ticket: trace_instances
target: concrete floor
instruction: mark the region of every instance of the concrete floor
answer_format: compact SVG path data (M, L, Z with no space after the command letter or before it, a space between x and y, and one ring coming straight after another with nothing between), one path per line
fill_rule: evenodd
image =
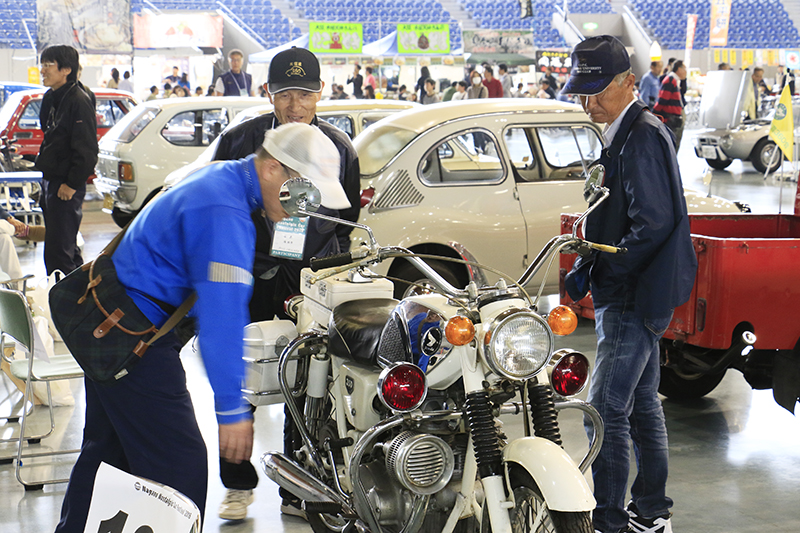
M664 402L670 441L671 466L668 493L675 501L673 524L676 533L703 533L800 532L800 513L797 506L800 490L800 422L774 403L770 391L752 391L739 373L731 370L717 389L703 399L688 403ZM218 519L215 512L225 492L218 480L216 430L209 386L198 356L187 349L183 357L199 422L211 454L209 463L210 479L206 533L292 532L311 531L306 522L279 514L276 486L263 475L247 520L232 524ZM48 485L42 491L26 492L14 477L13 465L0 465L0 532L44 533L53 531L57 521L66 484ZM765 180L747 163L735 162L727 171L715 171L710 193L750 203L755 213L777 213L780 184L772 177ZM80 443L83 417L82 384L76 381L72 386L77 405L57 408L59 428L55 436L44 440L40 447L59 445L77 447ZM101 212L97 201L86 205L82 231L86 239L86 258L94 256L117 231L109 216ZM264 451L281 448L282 406L270 406L257 410L254 463ZM702 179L706 166L693 155L690 145L692 131L686 133L680 159L686 187L707 191ZM578 415L564 414L561 423L568 451L577 457L587 448ZM593 360L595 339L591 323L582 321L576 334L560 340L560 345L580 349ZM40 246L19 248L24 271L44 276ZM0 381L0 416L19 403L20 396L4 376ZM795 184L784 184L782 212L791 214ZM70 464L49 464L37 470L68 475ZM505 422L509 437L521 432L521 425L511 416ZM0 457L11 455L13 447L0 444ZM43 409L31 419L40 425L47 413ZM0 425L0 438L10 437L11 429Z

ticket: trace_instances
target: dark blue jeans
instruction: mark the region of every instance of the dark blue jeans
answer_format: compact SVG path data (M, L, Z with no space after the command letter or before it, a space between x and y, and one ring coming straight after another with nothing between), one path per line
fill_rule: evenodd
M628 526L628 516L625 509L630 460L630 443L633 442L637 467L637 475L631 489L632 498L642 517L651 518L666 514L673 503L665 494L668 471L668 441L662 406L657 394L660 379L659 342L672 317L652 320L644 319L633 312L633 303L620 302L596 307L595 312L598 345L597 354L588 400L599 412L605 424L605 435L600 453L592 468L597 506L593 514L594 528L603 533L617 533ZM585 427L591 438L592 426L588 423Z
M72 471L62 507L61 519L56 529L57 533L84 532L97 469L102 461L124 471L172 487L191 499L204 514L208 476L208 468L206 447L196 421L194 410L186 385L186 378L179 356L180 346L174 333L169 333L150 347L138 365L126 376L111 385L102 385L85 378L86 402L86 419L81 453ZM125 502L120 501L120 509L124 509Z

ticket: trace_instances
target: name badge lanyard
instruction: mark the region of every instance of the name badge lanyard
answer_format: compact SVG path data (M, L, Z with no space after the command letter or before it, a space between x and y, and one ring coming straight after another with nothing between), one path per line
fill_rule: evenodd
M241 74L243 77L245 85L244 89L239 85L236 74L232 72L231 72L233 81L236 85L238 90L239 90L240 96L249 96L247 89L246 77L244 73L242 71Z

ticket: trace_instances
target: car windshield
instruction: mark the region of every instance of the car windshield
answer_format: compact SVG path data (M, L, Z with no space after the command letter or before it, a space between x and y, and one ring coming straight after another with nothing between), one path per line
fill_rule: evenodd
M354 140L354 145L359 155L359 163L362 175L368 176L377 173L383 168L418 135L417 132L397 127L398 126L376 124L366 130Z
M7 100L0 110L0 129L6 129L13 115L17 111L20 102L22 98L22 94L12 94Z
M160 113L160 109L142 106L143 107L136 107L129 113L120 119L118 123L103 137L107 139L127 143L135 139L142 130Z

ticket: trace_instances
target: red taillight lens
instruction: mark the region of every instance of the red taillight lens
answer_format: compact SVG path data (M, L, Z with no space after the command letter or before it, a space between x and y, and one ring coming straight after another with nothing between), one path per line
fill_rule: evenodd
M378 380L378 394L382 402L389 408L396 411L410 411L416 409L422 402L426 396L427 386L425 374L418 366L408 363L399 363L391 367L384 369Z
M375 192L374 188L370 187L361 191L360 202L360 207L363 208L370 204L374 197Z
M557 361L552 367L550 374L550 382L555 392L563 397L567 397L575 395L582 391L588 379L589 373L589 363L587 358L583 354L569 350L561 350L553 355L553 361Z

